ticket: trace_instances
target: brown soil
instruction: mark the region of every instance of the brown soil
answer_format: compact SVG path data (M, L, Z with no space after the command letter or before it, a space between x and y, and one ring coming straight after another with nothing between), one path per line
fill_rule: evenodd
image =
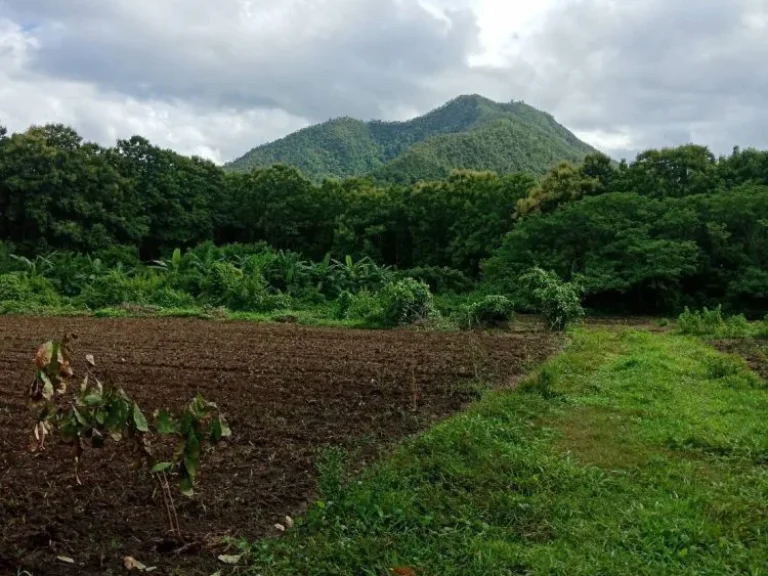
M325 445L343 446L356 454L356 466L364 465L386 446L461 408L477 394L472 384L479 377L498 386L512 385L521 375L557 349L560 341L542 333L488 334L343 330L243 323L222 323L193 320L118 320L0 317L0 575L26 570L35 576L51 574L123 574L122 557L131 556L158 569L154 574L209 575L217 570L218 544L225 535L253 539L277 533L274 525L288 515L299 515L315 495L314 459ZM65 331L77 334L77 351L94 354L103 380L121 386L150 414L155 409L184 406L198 391L221 408L234 432L231 439L204 456L195 497L177 499L178 513L188 544L183 548L165 538L166 526L162 500L145 470L132 470L130 457L110 443L100 451L86 451L81 472L83 486L76 485L70 447L56 446L39 455L30 454L29 446L35 411L26 398L36 347L45 340L60 337ZM57 555L75 559L74 566L56 559Z

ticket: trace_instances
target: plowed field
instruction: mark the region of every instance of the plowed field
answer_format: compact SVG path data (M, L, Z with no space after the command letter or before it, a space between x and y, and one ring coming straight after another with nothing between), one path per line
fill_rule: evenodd
M487 334L345 330L189 320L121 320L15 318L0 318L0 574L15 574L22 569L34 574L123 574L122 557L129 555L158 568L154 574L208 575L216 571L216 543L225 535L254 538L277 533L273 526L287 515L299 515L315 494L315 459L325 446L343 446L353 453L356 467L375 457L382 448L457 410L474 397L477 377L498 386L510 386L523 374L557 349L559 341L543 333ZM34 371L32 361L36 347L45 340L59 337L66 331L77 334L76 351L94 354L102 380L122 386L149 414L155 409L184 406L198 391L219 405L233 430L233 437L203 457L198 489L193 499L178 498L178 514L188 542L183 548L165 538L165 518L161 499L145 470L132 470L130 459L110 444L100 451L86 450L81 474L83 486L75 485L70 447L58 446L36 456L29 452L30 433L36 416L25 395ZM55 559L58 555L73 558L74 566Z

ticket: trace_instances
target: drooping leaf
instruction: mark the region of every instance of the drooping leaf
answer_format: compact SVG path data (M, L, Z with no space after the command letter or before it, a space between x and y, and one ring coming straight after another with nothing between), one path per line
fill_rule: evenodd
M145 433L149 432L149 427L146 418L139 408L138 404L134 403L133 406L133 421L137 431Z
M196 434L192 432L185 437L183 463L185 469L192 481L194 481L198 471L201 448L200 441Z
M39 378L43 381L44 385L42 391L42 396L47 400L52 400L54 393L54 388L53 384L48 376L43 371L39 371Z
M187 476L182 476L180 480L178 485L181 493L185 496L190 497L194 495L194 491L193 484L192 480Z
M87 426L88 424L87 419L78 411L76 407L72 406L72 413L77 423L83 426Z
M224 438L230 437L232 435L232 431L223 416L219 416L218 420L221 426L221 437Z
M231 430L222 416L220 415L212 419L211 426L211 433L210 438L213 443L217 443L223 438L227 437L231 435Z

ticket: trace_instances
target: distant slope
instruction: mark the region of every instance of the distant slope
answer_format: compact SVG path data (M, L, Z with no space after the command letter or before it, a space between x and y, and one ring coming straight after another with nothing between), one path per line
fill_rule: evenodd
M370 174L377 180L402 183L443 177L455 169L492 170L501 173L520 171L542 174L555 163L561 160L579 161L594 149L579 140L550 115L520 102L500 104L479 96L462 96L425 115L406 122L364 122L348 118L337 119L303 129L275 142L257 147L226 166L232 170L243 171L279 163L295 166L316 182L326 177L346 177Z

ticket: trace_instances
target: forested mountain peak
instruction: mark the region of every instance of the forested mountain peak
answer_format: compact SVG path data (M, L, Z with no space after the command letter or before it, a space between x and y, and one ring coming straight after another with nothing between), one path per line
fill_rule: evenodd
M275 164L284 164L298 168L311 179L319 181L327 177L344 177L370 175L378 181L407 183L422 180L443 178L456 169L492 170L501 174L518 171L543 174L554 164L561 160L579 161L594 150L561 125L550 115L521 102L498 103L477 94L459 96L426 114L406 121L391 122L376 120L367 122L343 117L305 128L274 142L257 147L227 166L232 171L243 171Z

